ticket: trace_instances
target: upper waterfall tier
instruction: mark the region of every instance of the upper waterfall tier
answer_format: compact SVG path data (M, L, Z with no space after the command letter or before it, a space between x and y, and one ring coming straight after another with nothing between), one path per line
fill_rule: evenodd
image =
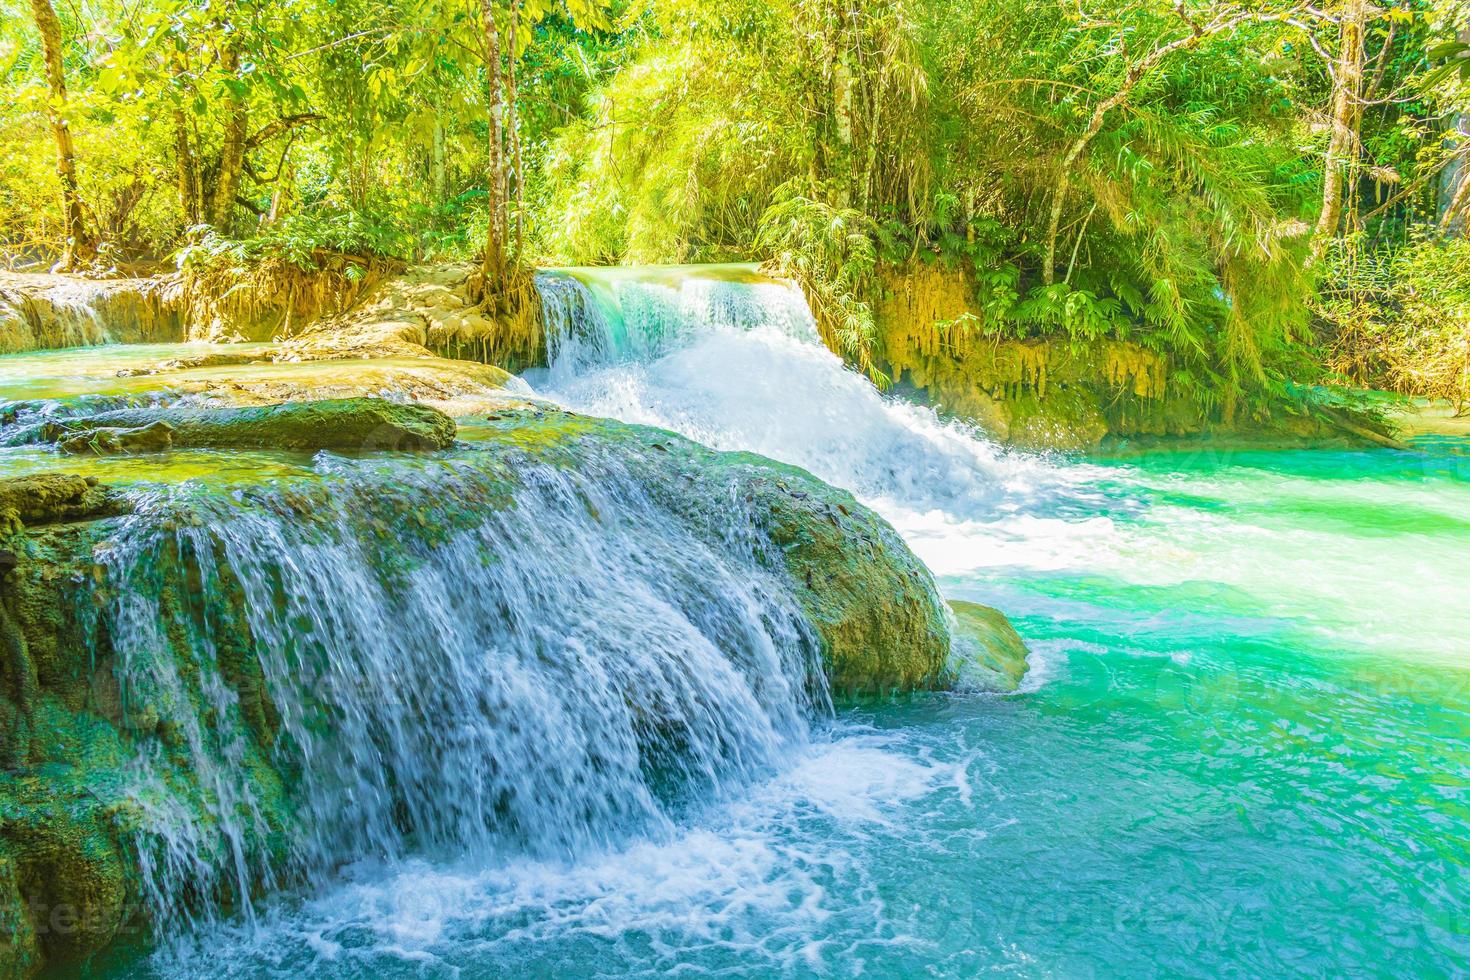
M957 520L990 520L1032 494L1067 499L1075 493L1065 473L1028 457L1008 454L969 425L942 420L931 409L885 394L823 344L803 293L794 284L761 276L754 266L686 266L564 270L539 276L550 368L525 374L534 389L577 411L670 429L714 448L751 451L808 469L822 479L851 491L900 525L936 511Z
M712 330L772 327L788 335L817 342L817 329L804 297L795 285L761 275L755 265L724 265L576 268L543 271L536 280L542 299L548 361L554 374L565 376L604 364L651 359Z

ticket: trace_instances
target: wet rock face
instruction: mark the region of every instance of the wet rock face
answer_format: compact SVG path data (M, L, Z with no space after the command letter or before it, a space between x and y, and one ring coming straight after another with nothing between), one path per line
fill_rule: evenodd
M775 477L753 476L748 492L770 510L769 534L780 547L808 619L821 638L831 692L838 701L949 687L953 681L949 637L933 578L886 522L842 491L835 490L800 470Z
M73 276L45 274L21 274L0 272L0 354L110 343L170 342L184 339L184 326L180 311L161 279L90 280Z
M85 430L77 434L66 436L58 440L57 448L61 453L108 455L163 451L172 448L173 427L165 420L158 420L144 426L133 428L126 428L101 426Z
M124 506L120 498L106 487L99 486L97 480L71 474L40 474L0 480L0 526L9 521L15 531L15 525L37 525L86 519L120 513Z
M108 763L119 765L113 729L87 722L88 715L78 710L94 683L93 650L71 624L71 603L92 567L89 547L80 544L93 520L126 512L127 501L95 480L69 474L44 474L0 480L0 975L25 977L45 964L74 964L115 938L126 916L128 858L114 832L101 784L109 775Z
M984 690L1004 693L1017 690L1028 668L1028 648L1005 614L994 608L976 603L952 600L949 605L955 619L953 630L956 660L960 664L961 683Z

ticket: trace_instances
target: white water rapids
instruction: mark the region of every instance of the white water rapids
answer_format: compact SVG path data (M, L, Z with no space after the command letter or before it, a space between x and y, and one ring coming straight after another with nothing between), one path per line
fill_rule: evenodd
M886 396L823 345L801 291L793 284L756 277L751 267L734 266L675 270L579 269L540 277L552 366L527 376L537 391L576 411L673 430L714 448L749 451L803 467L828 483L848 489L891 521L937 574L1009 563L1023 547L1031 561L1050 536L1071 538L1078 529L1073 522L1032 518L1040 501L1055 518L1065 518L1075 500L1086 495L1087 467L1057 468L1033 456L1006 452L964 423L941 420L931 409Z

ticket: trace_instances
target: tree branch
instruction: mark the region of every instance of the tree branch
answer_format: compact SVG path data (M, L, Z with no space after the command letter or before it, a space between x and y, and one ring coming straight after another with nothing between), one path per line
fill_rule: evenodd
M263 127L246 140L245 146L247 151L253 150L298 126L326 118L318 113L301 113L280 118Z

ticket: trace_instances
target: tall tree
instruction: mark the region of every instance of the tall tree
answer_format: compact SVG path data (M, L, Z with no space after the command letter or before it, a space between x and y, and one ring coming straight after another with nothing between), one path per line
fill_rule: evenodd
M493 0L481 0L481 17L484 36L489 123L487 169L487 208L489 217L487 236L482 265L487 299L496 299L503 296L507 271L507 246L508 232L505 194L506 178L506 156L504 142L506 98L502 83L502 50L500 32Z
M175 98L171 107L174 127L174 153L180 215L185 229L204 222L202 208L202 181L192 135L191 121L186 110L186 98L189 92L187 48L180 42L171 57L171 82Z
M77 181L74 146L66 115L67 97L63 58L63 45L61 25L50 0L30 0L34 18L42 40L45 68L49 94L46 112L56 147L58 176L61 184L66 231L66 242L61 264L65 268L72 268L77 258L91 253L95 246L87 229Z
M487 205L489 220L482 265L487 306L493 314L517 314L512 296L518 275L522 273L524 181L517 82L517 65L531 38L531 29L561 8L573 23L604 28L609 0L569 0L561 6L545 0L510 0L502 15L495 0L480 0L480 25L483 37L489 123L487 165Z
M219 25L223 35L220 65L223 76L224 94L222 140L209 217L218 232L228 236L233 230L238 197L244 172L249 126L248 85L241 76L242 62L241 25L234 23L239 11L232 1L226 6L224 22Z
M1332 75L1331 134L1324 160L1322 206L1314 233L1311 254L1313 260L1319 259L1330 243L1338 234L1342 220L1345 196L1357 164L1364 99L1365 32L1371 7L1367 0L1346 0L1337 19L1339 27L1339 45L1336 59L1330 70Z

